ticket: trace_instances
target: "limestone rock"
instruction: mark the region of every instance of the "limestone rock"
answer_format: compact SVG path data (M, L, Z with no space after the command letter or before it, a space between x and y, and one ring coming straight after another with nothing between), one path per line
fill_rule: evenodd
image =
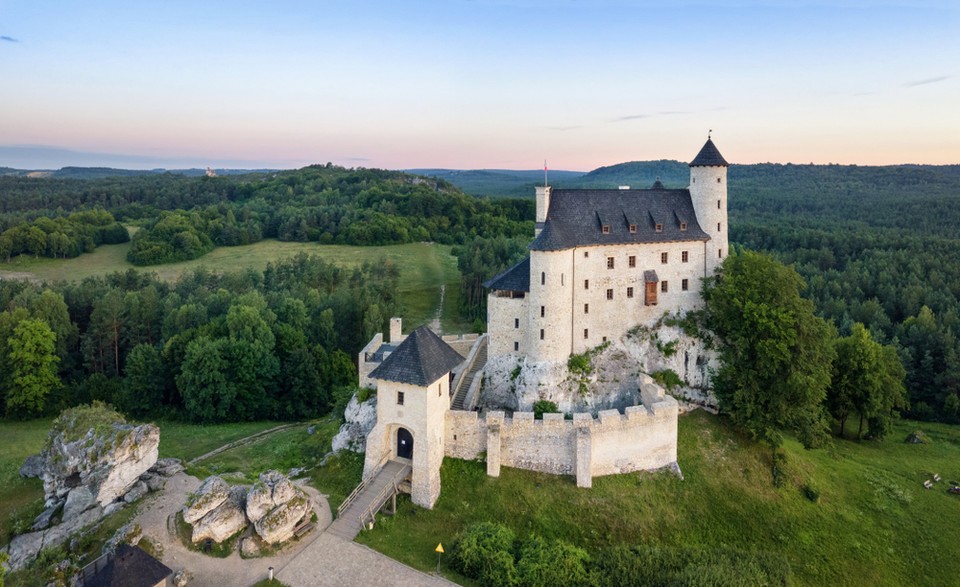
M34 531L42 530L48 528L53 521L55 515L61 510L63 503L59 502L47 508L35 519L31 529Z
M127 503L132 503L138 500L148 493L149 489L146 483L142 481L138 481L123 497L123 501Z
M63 520L65 521L75 517L81 513L92 507L95 503L94 497L90 490L87 486L80 486L72 489L67 495L63 513Z
M159 491L165 486L167 478L161 475L149 473L141 476L141 480L146 484L149 491Z
M310 501L301 489L295 487L296 496L285 503L275 508L254 523L255 530L266 543L275 544L288 540L293 537L296 526L310 510Z
M226 501L229 496L230 489L226 482L218 476L214 475L207 478L201 485L195 493L190 496L183 510L183 517L185 522L192 524Z
M142 528L138 523L131 522L120 527L108 541L102 546L101 554L115 553L119 544L127 544L135 547L143 537Z
M19 535L10 542L8 549L10 557L8 565L11 570L18 570L35 560L41 549L57 546L67 541L70 535L96 522L102 517L103 511L97 504L93 507L60 524L41 531Z
M127 504L123 501L119 501L110 504L103 509L103 516L105 517L109 516L118 511L124 508Z
M291 500L297 495L296 489L286 476L273 469L259 475L259 481L251 487L246 497L246 509L247 517L253 522L258 521L274 508Z
M182 569L175 572L172 577L172 583L174 587L185 587L189 582L192 578L192 576L189 572L184 569Z
M39 477L43 474L44 460L42 455L32 455L26 459L20 468L19 473L22 477L29 478L34 478Z
M150 469L157 474L166 477L170 477L185 470L181 460L176 458L164 458L162 459L158 459L155 466Z
M375 394L360 404L355 393L344 412L344 423L332 441L332 449L334 453L343 450L349 450L362 453L365 449L366 437L376 424L377 398Z
M261 553L260 548L255 538L251 536L249 536L242 539L240 545L241 558L254 558L259 557Z
M193 523L192 542L197 543L208 538L218 543L227 539L246 527L247 519L244 512L243 503L244 491L228 491L227 496L218 506Z

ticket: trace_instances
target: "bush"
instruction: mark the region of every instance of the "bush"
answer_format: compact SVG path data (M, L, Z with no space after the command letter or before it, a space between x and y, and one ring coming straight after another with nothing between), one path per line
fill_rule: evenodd
M534 419L543 419L543 413L555 413L559 412L557 404L551 401L545 400L539 400L533 404Z
M672 390L683 385L683 381L677 373L670 369L667 369L658 371L651 374L653 379L668 390Z
M808 481L802 488L802 492L804 496L810 501L814 503L818 503L820 496L820 489L813 485L812 481Z
M589 557L586 551L562 541L549 542L538 536L533 536L522 544L517 570L520 584L526 587L549 587L557 585L575 586L592 584L587 568Z
M484 585L499 587L508 587L518 584L513 551L515 537L512 531L503 525L490 522L482 522L466 529L457 539L453 548L451 565L458 571L469 577L477 580Z

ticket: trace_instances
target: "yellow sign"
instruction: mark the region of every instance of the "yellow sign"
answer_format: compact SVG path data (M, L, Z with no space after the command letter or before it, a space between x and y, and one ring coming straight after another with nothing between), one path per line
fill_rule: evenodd
M443 553L445 552L443 548L442 543L439 543L434 552Z

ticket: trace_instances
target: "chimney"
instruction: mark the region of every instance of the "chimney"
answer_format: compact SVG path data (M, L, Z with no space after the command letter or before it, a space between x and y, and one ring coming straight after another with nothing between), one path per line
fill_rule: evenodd
M389 343L399 343L402 336L402 319L399 317L393 317L390 319L389 334Z

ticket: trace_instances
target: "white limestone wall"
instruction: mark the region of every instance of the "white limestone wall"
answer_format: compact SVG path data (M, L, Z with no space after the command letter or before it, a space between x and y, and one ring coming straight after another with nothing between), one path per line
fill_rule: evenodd
M376 473L385 455L390 459L396 456L397 432L400 427L406 428L412 434L414 444L412 461L411 496L413 502L427 508L432 508L440 492L440 479L439 472L445 452L446 414L449 410L449 378L446 374L426 387L382 380L378 381L377 422L367 438L367 447L365 456L364 479ZM404 392L404 405L398 405L398 392Z
M488 357L494 357L512 354L527 354L527 334L529 326L528 307L528 297L518 298L499 297L493 293L487 295L488 312L487 329L489 335ZM514 343L518 343L518 351L514 351Z
M550 361L565 360L572 348L571 329L571 302L575 279L573 262L575 250L561 251L531 251L531 260L530 291L528 297L527 355L534 361Z
M591 473L593 477L642 470L658 469L677 462L677 438L678 402L671 397L665 396L661 400L651 405L649 409L644 406L629 407L622 416L615 410L598 413L600 425L592 430L591 455Z
M376 389L376 380L370 379L369 375L380 363L366 360L367 355L375 352L383 343L383 333L376 333L368 343L358 354L358 373L359 387Z
M667 312L696 309L702 305L701 284L705 269L704 244L698 241L686 242L581 247L572 251L575 263L571 326L572 353L581 353L608 340L617 340L636 324L651 325ZM660 281L657 285L658 305L645 306L645 270L655 270ZM608 269L607 258L614 258L614 269ZM613 300L607 300L607 289L613 289ZM663 292L660 285L665 281L668 285L668 292ZM629 267L630 256L635 256L635 267ZM682 279L687 279L688 290L682 290ZM662 262L661 253L667 253L667 263ZM628 297L628 288L633 288L633 297ZM683 262L683 252L687 252L687 261Z
M712 238L707 244L706 260L708 273L712 274L720 263L727 257L728 251L727 190L727 167L719 166L699 166L691 168L690 190L692 202L702 229Z

